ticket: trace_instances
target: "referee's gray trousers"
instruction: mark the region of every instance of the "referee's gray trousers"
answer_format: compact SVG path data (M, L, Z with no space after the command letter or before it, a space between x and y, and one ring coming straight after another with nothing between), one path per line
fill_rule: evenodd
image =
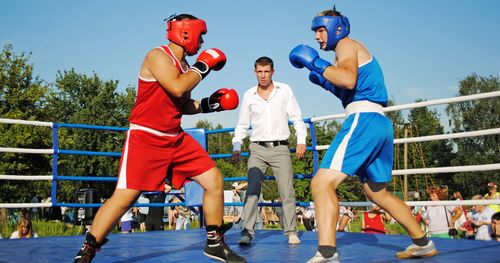
M253 237L255 233L254 229L254 225L259 215L258 208L258 202L261 190L262 183L266 171L269 166L272 168L282 202L283 209L284 235L296 234L296 213L295 192L293 186L293 174L289 149L286 145L280 145L273 147L267 148L256 143L251 143L249 147L250 155L248 162L248 187L246 193L245 204L243 209L244 221L243 228L247 229L248 233Z

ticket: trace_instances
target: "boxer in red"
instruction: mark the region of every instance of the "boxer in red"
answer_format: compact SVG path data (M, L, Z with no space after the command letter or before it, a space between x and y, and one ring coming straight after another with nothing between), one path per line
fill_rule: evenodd
M135 203L142 191L163 191L166 177L171 181L174 187L180 188L187 179L197 181L204 189L203 204L207 235L207 243L203 253L214 259L225 262L247 262L244 258L233 252L224 242L223 215L223 176L205 150L189 135L184 132L180 126L182 115L213 112L234 109L238 106L239 100L236 91L232 89L219 89L210 96L199 101L191 99L191 92L212 70L217 71L222 69L226 62L226 55L218 49L212 48L201 52L194 64L190 68L185 58L197 54L203 42L202 35L207 32L205 21L188 14L181 14L167 19L167 31L168 45L155 48L148 52L140 69L139 74L137 98L129 119L130 125L123 148L117 185L113 195L98 211L81 249L73 262L91 262L97 252L107 241L106 237L119 218Z

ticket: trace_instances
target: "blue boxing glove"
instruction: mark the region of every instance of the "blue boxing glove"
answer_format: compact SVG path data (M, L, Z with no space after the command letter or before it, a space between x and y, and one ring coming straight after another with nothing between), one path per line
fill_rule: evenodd
M309 79L311 82L324 88L324 89L333 93L335 88L335 86L325 78L317 72L311 71L309 75Z
M319 57L318 52L313 48L306 45L298 45L291 51L289 55L289 59L292 65L297 68L301 68L306 67L311 71L316 72L322 75L326 68L331 65L329 62Z

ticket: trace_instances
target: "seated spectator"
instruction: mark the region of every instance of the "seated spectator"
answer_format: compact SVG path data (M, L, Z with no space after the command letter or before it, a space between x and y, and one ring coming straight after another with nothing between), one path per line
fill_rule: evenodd
M354 218L354 215L350 207L340 206L339 211L339 217L337 225L337 231L340 232L345 232L349 222ZM343 201L342 200L340 196L338 196L338 197L339 202Z
M310 204L305 210L302 215L303 224L307 231L315 231L315 219L314 202L310 202Z
M476 231L475 240L485 240L489 241L491 238L492 230L489 225L491 224L492 217L495 212L488 207L481 205L474 205L473 208L472 220L472 224L476 227ZM482 200L485 198L480 195L474 195L471 200Z
M491 221L491 226L492 238L498 242L500 242L500 212L497 212L492 216Z
M464 223L460 225L457 229L461 232L462 232L462 236L466 238L467 239L475 239L474 230L474 228L472 224L471 225L472 217L472 216L469 212Z
M132 233L133 231L133 215L132 208L129 208L129 210L123 214L121 218L120 217L121 231L123 233Z
M380 209L380 207L375 204L373 204L371 211L364 212L361 217L362 223L362 232L365 233L382 234L386 234L386 230L384 225L384 221L389 221L393 218L386 212Z
M36 232L32 230L32 225L31 221L25 218L21 218L18 224L18 226L17 231L14 231L11 235L10 239L25 238L37 238L38 236Z

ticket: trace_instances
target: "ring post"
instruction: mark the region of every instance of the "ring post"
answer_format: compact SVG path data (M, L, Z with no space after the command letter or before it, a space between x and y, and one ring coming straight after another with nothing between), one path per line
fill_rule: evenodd
M52 183L51 196L51 200L52 206L56 206L57 201L56 198L57 189L58 171L57 167L58 165L58 124L53 122L52 127L53 151L54 149L52 164Z

